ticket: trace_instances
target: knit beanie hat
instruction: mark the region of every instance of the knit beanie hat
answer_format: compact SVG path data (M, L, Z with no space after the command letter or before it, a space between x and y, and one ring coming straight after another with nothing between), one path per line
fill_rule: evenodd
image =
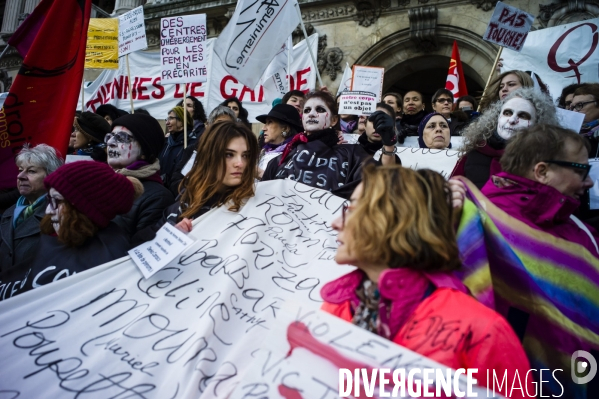
M110 124L100 115L90 112L85 111L75 118L74 123L74 127L85 135L89 139L96 143L104 143L104 136L111 131Z
M175 106L171 111L168 112L174 112L179 120L183 123L184 121L184 112L186 112L183 107L179 106ZM190 131L189 128L193 128L193 120L188 111L187 114L187 118L188 132Z
M442 116L445 120L448 126L449 126L449 122L447 120L442 114L435 112L434 112L425 116L421 121L418 127L418 141L420 148L428 148L424 142L423 137L423 132L425 127L428 122L432 117L437 115ZM451 148L451 142L450 142L447 148Z
M54 188L71 204L80 212L86 215L90 220L101 228L105 228L116 215L128 213L137 195L143 193L143 187L139 181L135 183L123 175L115 173L111 167L103 163L92 161L79 161L63 165L45 178L44 184L47 189Z
M161 127L159 123L156 119L149 115L135 113L122 116L112 122L112 127L118 126L122 126L130 130L135 139L140 143L144 158L147 162L152 163L160 153L164 145L165 137Z

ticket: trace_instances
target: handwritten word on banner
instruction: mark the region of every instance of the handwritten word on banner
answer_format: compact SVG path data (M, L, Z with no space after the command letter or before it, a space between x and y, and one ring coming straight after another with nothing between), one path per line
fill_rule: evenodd
M448 149L440 150L424 148L398 147L397 155L401 160L402 166L414 169L430 169L439 173L448 180L459 158L459 151ZM380 150L372 157L377 160L380 159L381 152Z
M483 38L488 41L513 50L518 52L521 51L527 36L534 20L534 16L530 14L501 2L498 2L495 9Z
M163 84L202 82L206 82L208 72L205 52L207 36L206 15L202 14L164 18L161 19L161 46L160 50L161 58L161 80Z
M130 11L119 16L119 57L139 50L143 50L147 48L147 42L144 19L143 6L140 6Z
M282 319L269 333L260 350L253 353L253 363L230 399L257 398L339 398L340 368L351 369L405 369L404 376L398 375L398 381L405 381L411 370L440 369L446 374L448 367L322 311L314 311L286 306L280 314ZM456 385L462 393L470 393L465 397L493 398L501 398L501 396L476 385L468 384L465 376L461 375L453 389ZM375 384L363 384L359 390L367 395L359 397L385 397L378 389L380 385L377 377ZM414 386L405 387L403 395L389 395L395 385L391 377L387 373L387 397L421 397L419 396L406 396L406 392ZM415 374L414 382L422 387L427 386L429 392L435 392L435 388L424 380L421 374ZM443 323L439 323L437 335L431 330L428 335L432 341L439 334L443 333ZM479 374L473 376L483 382L486 377L481 370ZM353 393L355 388L345 380L343 385L349 385ZM451 338L443 343L451 347ZM456 341L462 335L455 333ZM451 372L452 380L456 372ZM343 397L355 397L350 395Z
M196 241L172 263L146 281L129 256L36 289L0 303L0 372L0 390L24 398L88 398L129 397L162 399L167 398L227 398L253 360L252 353L260 348L267 333L279 323L279 312L283 304L289 301L299 302L306 310L315 310L321 306L319 292L323 284L349 272L352 268L337 265L333 259L336 248L336 234L330 223L340 213L343 200L326 192L287 180L258 183L256 193L238 213L222 207L213 210L197 220L189 236Z

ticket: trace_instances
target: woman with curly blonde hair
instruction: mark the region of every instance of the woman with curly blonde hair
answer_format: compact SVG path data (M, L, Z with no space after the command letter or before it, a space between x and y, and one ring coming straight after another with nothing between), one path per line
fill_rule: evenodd
M507 97L511 92L520 88L530 88L534 87L534 83L530 75L524 71L516 70L512 70L501 73L493 82L491 82L485 91L484 95L480 100L479 112L483 112L493 104Z
M338 233L338 247L335 259L337 263L355 265L356 270L324 286L320 292L324 301L323 310L451 368L478 368L479 375L486 375L486 370L505 371L509 379L531 368L517 337L505 319L470 296L461 283L451 272L461 266L453 223L453 211L448 184L440 174L429 170L414 170L397 166L374 167L370 165L364 168L362 182L352 194L350 203L331 225Z
M503 99L493 104L478 118L465 128L463 133L464 141L461 149L462 155L453 171L452 176L462 175L472 181L479 189L483 187L491 175L502 172L499 160L503 154L507 141L511 137L519 130L527 128L541 122L551 125L559 125L556 115L556 108L548 96L532 88L521 88L511 93Z

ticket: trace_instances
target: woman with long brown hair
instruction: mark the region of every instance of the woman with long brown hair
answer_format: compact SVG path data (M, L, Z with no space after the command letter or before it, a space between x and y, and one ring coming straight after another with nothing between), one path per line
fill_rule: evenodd
M230 211L238 211L247 199L253 196L255 191L254 178L259 150L256 137L243 123L237 122L222 121L211 124L201 137L197 146L197 154L193 165L190 171L181 182L179 188L181 195L179 201L167 208L164 213L164 217L153 227L144 231L140 238L145 241L153 238L156 232L166 221L176 222L178 227L187 232L191 231L191 221L207 212L211 209L223 205L228 205Z
M440 174L426 169L417 171L399 166L369 166L364 167L362 181L351 196L350 203L331 225L338 233L338 247L335 259L337 263L354 265L358 269L323 286L320 294L324 300L323 310L451 368L478 368L479 375L486 375L486 370L506 371L510 381L516 373L526 373L530 366L517 337L505 319L470 296L462 284L451 272L462 266L454 228L451 195L448 184Z
M534 87L534 83L530 75L524 71L516 70L510 70L502 73L492 82L489 85L480 101L479 112L483 112L493 104L500 100L505 99L511 92L520 88Z

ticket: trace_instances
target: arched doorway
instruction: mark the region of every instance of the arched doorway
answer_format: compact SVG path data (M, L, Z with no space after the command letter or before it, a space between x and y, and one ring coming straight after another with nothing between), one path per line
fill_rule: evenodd
M411 40L409 29L405 29L392 34L382 39L359 57L354 64L380 66L385 68L385 75L383 91L396 91L403 94L410 89L421 90L430 109L430 99L436 90L445 86L446 79L454 40L457 40L469 94L479 96L482 92L495 58L497 50L495 46L485 41L476 33L457 27L442 25L438 25L436 31L437 47L432 51L426 52L420 51L416 43Z

